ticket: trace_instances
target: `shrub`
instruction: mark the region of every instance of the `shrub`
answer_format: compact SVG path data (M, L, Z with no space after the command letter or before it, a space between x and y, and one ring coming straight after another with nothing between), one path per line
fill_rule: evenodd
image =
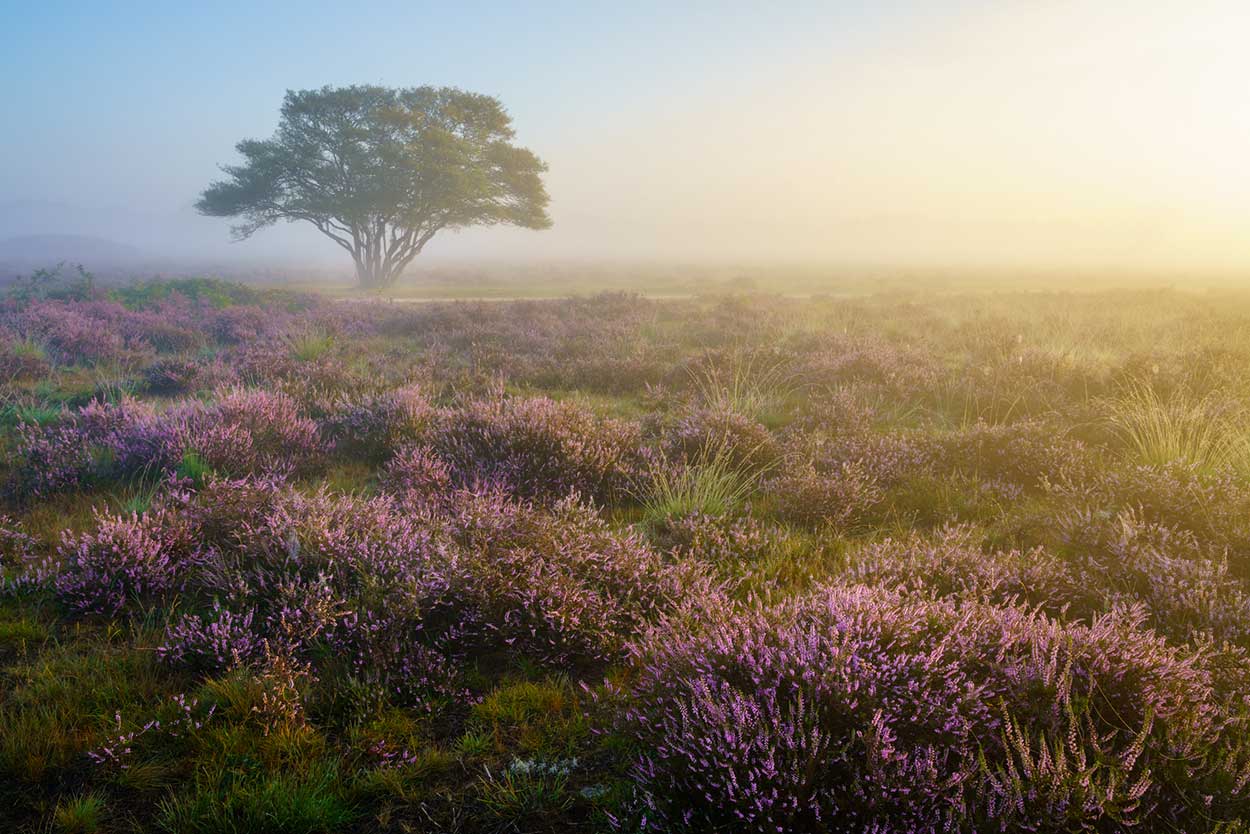
M262 390L232 389L219 399L212 411L218 425L214 427L228 439L222 443L221 434L206 439L209 449L196 448L199 438L192 438L191 447L216 471L237 474L253 474L266 471L280 471L287 467L300 471L315 466L325 449L315 422L301 415L294 400L284 394ZM231 453L229 443L243 434L248 438L247 447Z
M697 512L690 515L669 519L658 525L652 534L661 545L683 556L692 557L717 566L734 567L758 561L776 549L782 538L781 532L749 516L713 516Z
M204 549L204 557L179 573L185 611L171 622L160 654L168 661L210 671L258 662L266 646L274 652L316 662L317 675L347 675L383 691L400 703L422 703L433 697L464 697L462 664L468 652L507 652L556 666L606 663L622 656L624 644L648 624L717 597L709 574L691 561L666 559L632 536L615 533L594 510L569 498L543 510L497 493L451 492L436 505L404 506L386 497L366 499L320 493L308 497L265 481L210 481L201 492L172 498L193 539Z
M723 451L733 466L759 470L769 468L777 463L780 455L778 445L768 430L754 419L733 411L706 408L691 410L681 417L666 437L666 454L674 459L698 462Z
M560 403L544 398L475 401L460 409L443 411L437 419L428 443L450 466L457 484L466 485L484 482L506 483L518 496L547 500L562 498L574 492L594 501L609 501L627 495L641 470L640 433L636 424L615 420L603 420L573 403Z
M775 515L782 520L801 525L812 526L828 525L838 529L850 529L865 523L884 499L884 492L862 462L843 463L833 472L821 473L812 465L792 468L765 484L765 494Z
M625 642L660 615L707 604L718 596L707 573L691 561L668 562L633 535L615 534L593 509L570 498L557 503L549 514L496 496L472 497L459 506L453 516L453 530L471 572L472 592L488 626L506 645L521 644L540 657L552 662L573 663L611 660L619 656Z
M152 601L172 590L186 577L186 572L199 556L186 538L184 528L172 519L159 516L100 516L95 530L78 536L66 536L57 554L63 566L53 582L58 599L75 613L114 616L131 600Z
M1086 616L1108 609L1096 588L1085 584L1079 574L1061 558L1039 547L1026 551L1017 550L988 552L979 545L976 529L968 527L947 527L931 538L915 534L899 539L891 538L864 546L853 554L843 578L848 582L920 594L997 604L1022 602L1056 616L1065 615Z
M450 494L453 488L450 467L428 446L411 446L398 451L387 464L380 476L380 481L382 488L410 500L427 501Z
M1225 705L1201 656L1168 648L1130 612L1117 611L1088 625L1065 625L1024 608L983 606L963 608L861 587L834 586L770 610L726 614L703 632L657 633L638 647L618 729L643 747L633 771L641 792L638 822L655 830L707 830L722 827L751 831L978 830L1032 826L1045 830L1114 827L1147 819L1191 831L1234 820L1249 807L1243 719ZM1177 751L1191 764L1178 767Z
M51 366L46 350L39 342L29 338L8 338L0 342L0 382L11 383L29 382L43 378L50 372Z
M424 440L432 427L436 414L435 409L420 387L410 385L379 394L360 397L341 395L326 407L326 415L322 422L323 429L340 453L373 462L383 461L398 449Z
M1078 441L1065 439L1054 427L1040 422L1032 421L1001 425L995 425L979 422L967 428L942 436L936 445L933 456L938 467L943 470L970 474L982 479L1012 484L1033 491L1041 489L1046 481L1064 478L1083 479L1095 470L1094 461L1086 447Z

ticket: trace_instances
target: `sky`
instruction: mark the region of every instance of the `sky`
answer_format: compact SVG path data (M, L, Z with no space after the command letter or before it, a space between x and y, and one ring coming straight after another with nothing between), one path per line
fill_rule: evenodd
M472 3L73 3L0 1L0 236L52 232L97 234L161 254L338 262L342 253L307 227L269 228L245 243L230 243L226 222L197 216L190 206L242 139L270 136L284 91L332 84L453 85L499 97L513 117L518 140L548 162L552 230L476 229L437 238L423 258L594 259L1014 267L1107 267L1186 271L1250 271L1250 3L1240 0L935 0L803 3L668 2Z

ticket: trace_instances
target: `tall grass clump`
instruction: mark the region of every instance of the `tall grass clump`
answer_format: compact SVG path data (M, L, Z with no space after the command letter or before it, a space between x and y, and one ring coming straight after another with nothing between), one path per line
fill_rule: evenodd
M711 516L725 516L739 511L756 489L763 475L772 467L768 464L760 465L745 461L727 440L723 439L696 459L676 465L662 455L652 466L647 490L641 499L647 521L653 523L698 513Z
M1250 444L1231 418L1227 405L1210 395L1199 398L1181 389L1163 397L1146 382L1138 380L1125 385L1120 394L1108 401L1108 422L1112 433L1135 460L1150 465L1184 464L1206 474L1234 468L1244 470L1250 462Z
M283 341L291 358L299 362L310 362L318 360L332 349L335 341L333 334L317 327L308 327L287 334L283 337Z
M709 362L699 369L690 371L691 377L700 399L709 407L716 410L729 411L763 420L778 414L785 402L794 394L796 387L794 376L782 362L735 352L725 367Z

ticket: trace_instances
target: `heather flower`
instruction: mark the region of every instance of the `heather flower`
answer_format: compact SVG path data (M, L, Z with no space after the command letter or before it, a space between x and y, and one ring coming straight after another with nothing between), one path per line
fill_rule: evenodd
M419 445L400 449L387 464L381 473L380 482L383 488L408 500L427 501L449 493L453 488L450 468L430 447Z
M829 525L836 528L847 529L863 523L869 519L885 497L884 491L865 465L858 462L842 464L830 473L820 473L813 465L790 467L764 484L764 493L778 519L802 525L813 526Z
M184 615L168 627L162 645L156 650L161 659L170 663L181 664L209 671L222 671L238 665L245 665L259 658L262 653L262 645L253 628L254 611L246 609L238 613L222 607L220 601L214 601L211 613L204 616L193 614Z
M700 461L713 454L725 454L732 465L756 470L765 469L777 464L780 454L778 445L768 430L751 417L723 408L702 408L689 411L678 420L666 437L667 456L679 460Z
M53 582L58 599L75 613L114 616L131 600L154 600L175 589L198 557L185 536L186 531L174 520L159 515L100 516L94 530L78 536L66 535L59 549L58 555L63 567Z
M435 409L418 386L407 386L362 398L341 396L327 407L327 415L322 421L323 428L340 453L374 462L384 460L399 449L421 441L428 432L435 417Z
M737 569L759 561L777 549L784 537L781 531L758 520L749 515L718 517L697 512L686 516L663 521L653 533L653 538L663 547L685 557L690 557L722 568Z
M699 632L655 631L635 648L633 670L616 726L643 747L634 769L647 826L659 830L682 828L776 831L942 830L1029 825L1034 807L1079 826L1105 826L1123 815L1162 821L1185 830L1218 806L1229 820L1250 807L1245 780L1218 780L1226 756L1244 756L1244 719L1229 719L1203 655L1172 648L1142 626L1142 612L1118 610L1087 625L1068 625L1018 606L955 605L858 586L833 586L771 609L724 613ZM1094 759L1132 778L1092 790L1075 769ZM1174 767L1178 756L1196 764L1194 769ZM1053 760L1056 750L1070 751L1071 759ZM1064 812L1063 796L1079 798ZM1012 799L1036 796L1023 806Z
M457 484L464 485L494 481L508 484L519 496L544 499L559 499L575 491L598 502L624 497L641 472L640 433L637 425L617 420L602 420L578 406L542 398L490 402L476 401L461 409L442 411L428 442L450 466Z

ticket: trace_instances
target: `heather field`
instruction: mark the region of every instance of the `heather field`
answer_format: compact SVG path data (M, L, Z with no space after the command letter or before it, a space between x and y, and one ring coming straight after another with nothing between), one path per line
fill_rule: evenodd
M0 479L0 830L19 832L1233 832L1250 830L1250 322L1250 294L1234 292L894 292L842 297L739 294L656 299L620 293L550 300L406 304L325 298L198 279L103 288L47 276L17 284L0 304L3 458Z

